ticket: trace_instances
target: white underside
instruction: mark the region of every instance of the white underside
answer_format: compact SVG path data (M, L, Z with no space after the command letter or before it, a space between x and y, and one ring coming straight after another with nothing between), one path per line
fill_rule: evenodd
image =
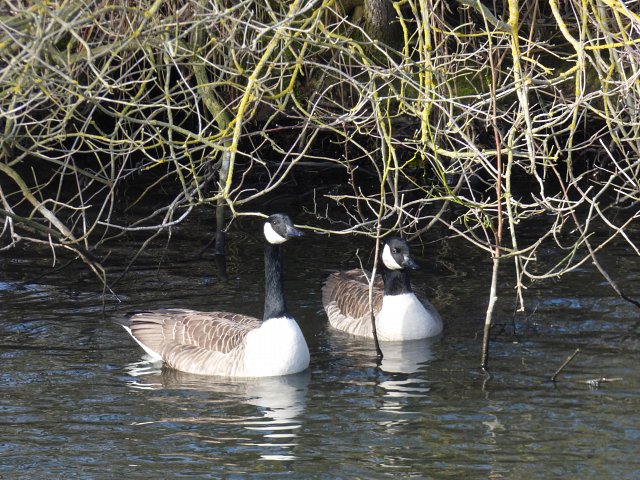
M253 330L247 334L246 338L244 359L246 376L257 377L285 375L304 371L309 365L310 358L308 348L302 332L294 319L286 317L267 319L260 327Z
M380 339L389 341L412 340L435 336L442 332L442 322L436 311L431 312L427 310L413 292L397 295L384 295L383 304L376 321L377 332Z

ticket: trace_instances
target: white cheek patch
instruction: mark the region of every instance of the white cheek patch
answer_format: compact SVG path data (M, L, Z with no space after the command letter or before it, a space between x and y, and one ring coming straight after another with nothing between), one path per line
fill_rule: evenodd
M404 268L396 262L391 253L389 246L385 244L382 255L382 259L384 264L388 269L393 270L398 270Z
M284 243L287 239L278 234L273 228L269 222L264 223L264 235L267 241L272 244L279 244Z

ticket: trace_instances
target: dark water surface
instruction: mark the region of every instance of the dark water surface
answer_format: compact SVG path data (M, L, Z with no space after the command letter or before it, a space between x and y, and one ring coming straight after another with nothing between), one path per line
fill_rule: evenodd
M222 281L210 253L194 258L206 241L206 222L193 221L175 230L168 248L160 239L140 257L126 277L114 287L122 303L108 298L104 314L99 284L77 263L25 286L22 281L36 277L51 267L51 252L15 249L0 255L0 478L384 478L545 479L549 478L640 479L640 310L618 298L589 265L557 282L544 282L527 290L528 313L513 316L513 293L506 279L500 291L496 321L511 325L492 342L491 376L479 370L481 328L489 288L490 266L484 257L459 245L437 243L413 252L424 268L414 275L414 284L432 297L446 322L444 335L436 340L385 345L385 360L377 369L372 343L329 330L320 302L321 274L353 259L354 238L310 236L286 246L286 284L289 307L303 328L312 355L310 370L295 376L247 381L220 380L164 370L146 362L142 351L113 320L130 309L160 307L231 310L262 316L262 250L251 222L229 234L228 281ZM640 259L623 245L602 255L601 262L631 295L640 296ZM111 252L112 279L137 243L127 239ZM578 346L581 351L554 385L546 380ZM615 381L589 385L586 381L604 377ZM369 243L358 239L365 262Z

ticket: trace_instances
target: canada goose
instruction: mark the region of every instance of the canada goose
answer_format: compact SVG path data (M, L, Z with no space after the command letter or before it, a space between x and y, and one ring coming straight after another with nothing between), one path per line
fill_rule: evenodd
M374 282L372 303L377 333L379 340L393 341L421 339L438 335L442 330L442 321L436 309L425 299L418 299L412 290L407 269L417 269L418 265L411 259L408 243L399 237L392 237L385 243L382 253L382 276L377 276ZM322 301L330 323L333 327L351 334L373 338L373 334L369 310L369 286L366 273L359 269L332 273L326 279L322 288Z
M305 370L309 364L309 351L303 335L297 323L287 312L283 287L281 244L290 238L302 236L302 232L294 227L290 218L284 214L274 214L265 221L263 228L265 240L264 254L265 262L265 286L264 321L238 313L220 312L202 312L184 309L163 309L133 314L123 326L143 349L152 357L175 369L190 373L238 377L262 377L292 374Z

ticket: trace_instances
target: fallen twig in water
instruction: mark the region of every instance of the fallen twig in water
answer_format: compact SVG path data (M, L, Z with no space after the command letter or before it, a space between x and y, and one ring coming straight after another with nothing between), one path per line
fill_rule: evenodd
M592 388L597 388L599 387L601 383L614 382L623 380L623 378L622 377L618 377L610 378L602 377L600 378L587 380L583 381Z
M562 364L550 378L550 381L555 383L558 376L562 371L573 359L579 352L580 350L581 349L577 348L576 349Z

